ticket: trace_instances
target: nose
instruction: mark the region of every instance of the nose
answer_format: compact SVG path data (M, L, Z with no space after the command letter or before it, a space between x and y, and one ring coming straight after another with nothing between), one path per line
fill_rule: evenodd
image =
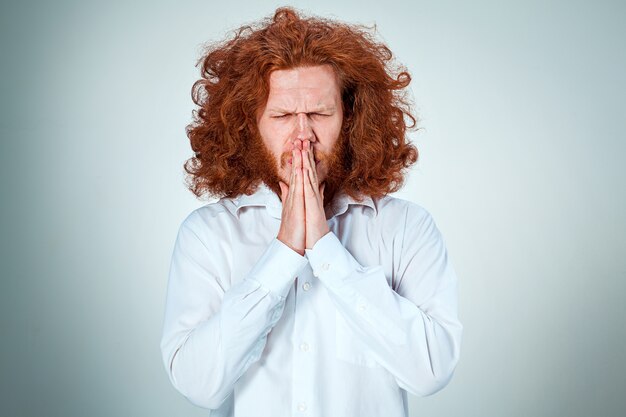
M315 137L313 130L310 123L309 116L305 113L297 113L296 121L297 125L296 127L295 138L303 141L306 140L313 142Z

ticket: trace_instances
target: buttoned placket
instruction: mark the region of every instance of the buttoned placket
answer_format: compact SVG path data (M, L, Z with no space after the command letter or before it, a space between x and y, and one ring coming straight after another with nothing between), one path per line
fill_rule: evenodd
M296 279L294 326L293 339L294 352L293 357L293 399L292 406L294 415L301 417L316 415L312 411L316 409L314 402L315 388L314 384L315 360L315 353L318 348L314 342L313 336L315 332L315 309L313 305L314 289L312 272L309 266Z

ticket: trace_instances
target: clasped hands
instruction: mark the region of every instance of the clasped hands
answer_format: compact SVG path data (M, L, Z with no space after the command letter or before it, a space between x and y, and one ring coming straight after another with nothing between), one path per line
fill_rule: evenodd
M280 180L282 208L281 224L277 238L303 257L305 253L304 249L311 249L319 239L330 231L326 219L324 207L324 193L325 183L319 185L315 160L308 140L301 140L297 139L292 154L292 167L289 186Z

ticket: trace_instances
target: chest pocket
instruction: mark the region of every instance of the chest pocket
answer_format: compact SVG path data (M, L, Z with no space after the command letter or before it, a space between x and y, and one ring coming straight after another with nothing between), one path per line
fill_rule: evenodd
M371 353L369 349L361 340L357 338L353 331L349 326L340 312L336 310L335 314L336 350L336 357L340 360L356 365L365 367L376 368L380 366Z

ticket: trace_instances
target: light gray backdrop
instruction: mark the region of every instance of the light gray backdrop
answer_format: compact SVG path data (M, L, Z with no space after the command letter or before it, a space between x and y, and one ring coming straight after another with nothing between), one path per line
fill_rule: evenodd
M422 155L400 196L428 208L443 233L460 280L460 316L465 328L461 359L451 385L429 398L410 397L413 416L620 416L626 414L625 208L625 141L626 5L616 1L577 2L567 1L380 2L378 1L300 1L291 3L314 14L373 25L413 75L412 91L424 130L411 134ZM238 25L270 14L281 3L248 1L226 6L224 2L153 2L26 1L12 6L3 3L0 15L1 71L0 83L1 187L0 415L5 416L203 416L207 412L190 404L171 387L162 365L159 344L168 268L177 228L186 215L203 204L184 188L182 162L192 154L183 128L191 119L190 87L200 74L195 66L203 42L221 37Z

